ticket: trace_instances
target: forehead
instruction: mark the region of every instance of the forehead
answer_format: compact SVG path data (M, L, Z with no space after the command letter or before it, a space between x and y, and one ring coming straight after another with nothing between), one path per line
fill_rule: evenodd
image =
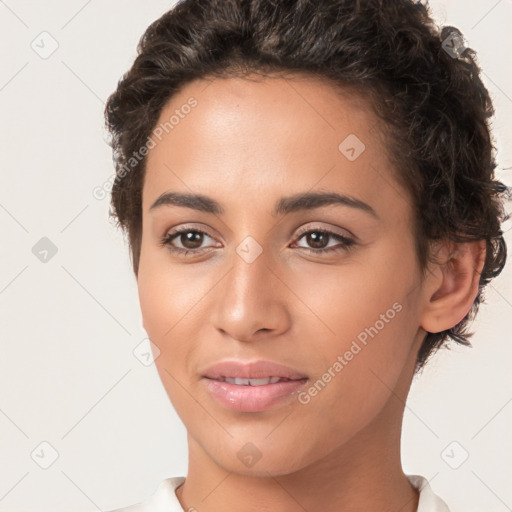
M335 87L326 81L304 76L285 78L251 76L247 78L200 79L188 84L168 102L162 111L152 137L156 144L148 153L143 194L143 210L147 211L155 199L168 189L216 196L220 202L243 208L255 203L264 208L267 201L270 212L274 194L301 192L312 189L335 190L354 195L365 201L386 199L385 187L389 196L395 194L399 184L390 187L394 172L388 160L385 140L379 127L380 123L366 100L355 93Z

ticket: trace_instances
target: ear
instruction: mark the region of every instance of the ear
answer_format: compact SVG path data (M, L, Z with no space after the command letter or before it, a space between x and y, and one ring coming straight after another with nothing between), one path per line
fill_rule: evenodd
M452 328L462 320L468 313L478 293L480 276L485 262L486 252L486 245L485 240L471 242L459 243L448 241L442 241L436 252L436 263L430 264L428 275L426 279L424 307L421 318L421 325L425 331L433 333L440 332Z

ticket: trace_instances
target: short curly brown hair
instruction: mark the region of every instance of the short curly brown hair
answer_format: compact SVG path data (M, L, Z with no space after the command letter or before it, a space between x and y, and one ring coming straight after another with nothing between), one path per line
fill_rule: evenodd
M105 108L106 127L110 131L116 174L112 189L110 214L128 235L134 273L138 275L142 230L142 191L146 158L133 159L133 155L145 145L169 99L189 81L207 77L229 77L253 72L263 75L281 72L311 74L356 91L366 97L385 124L390 144L389 151L400 181L410 193L416 208L415 228L418 261L424 271L430 257L430 245L433 240L448 239L458 242L486 240L486 260L480 276L479 292L467 316L450 330L427 334L418 354L416 370L422 368L428 357L449 338L469 346L467 325L477 312L484 287L503 270L506 259L506 247L500 225L505 218L502 199L509 189L494 177L496 165L489 123L494 111L489 94L482 82L474 50L464 47L461 33L454 27L437 27L431 17L428 6L413 0L182 0L149 26L139 42L137 56L130 70L123 75Z

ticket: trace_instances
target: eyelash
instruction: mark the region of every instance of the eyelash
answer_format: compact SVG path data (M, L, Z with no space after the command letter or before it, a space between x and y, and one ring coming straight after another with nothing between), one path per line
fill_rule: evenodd
M346 237L321 228L313 228L302 232L298 236L295 241L297 242L306 235L312 233L319 233L333 238L343 244L339 247L334 247L319 249L315 249L304 247L299 248L315 255L342 251L346 251L352 247L355 243L353 240ZM183 228L167 234L160 239L159 245L163 247L167 246L170 251L181 256L186 256L191 253L196 254L202 251L204 249L184 249L171 246L171 242L182 234L191 232L203 234L213 239L208 233L199 229Z

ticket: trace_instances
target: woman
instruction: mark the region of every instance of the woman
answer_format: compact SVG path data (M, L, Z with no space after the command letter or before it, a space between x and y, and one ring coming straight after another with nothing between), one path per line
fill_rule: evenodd
M465 48L460 33L452 27L436 29L425 6L410 0L280 0L183 0L149 27L140 42L137 58L106 104L106 121L111 134L117 175L112 192L112 215L128 234L145 329L152 343L157 369L170 399L188 431L189 473L165 480L150 499L122 510L274 511L325 510L428 512L449 510L445 502L432 492L425 477L403 473L400 456L400 438L404 407L413 376L448 339L468 345L467 323L476 312L484 287L505 266L506 250L501 231L503 185L494 178L495 163L489 127L492 105L470 48Z

